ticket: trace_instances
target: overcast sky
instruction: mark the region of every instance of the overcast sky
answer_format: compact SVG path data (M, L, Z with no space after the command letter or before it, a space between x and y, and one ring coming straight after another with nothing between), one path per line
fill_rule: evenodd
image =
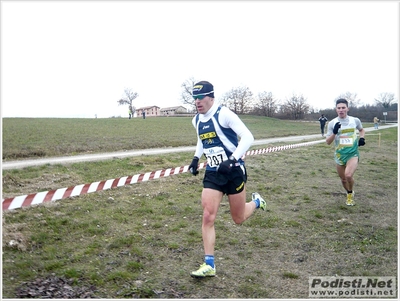
M210 81L214 86L217 99L234 87L248 86L254 95L266 91L283 100L294 94L302 94L315 109L334 108L334 99L342 93L356 93L363 103L370 104L383 92L394 93L397 100L399 89L399 3L395 1L138 1L1 1L1 117L93 117L127 116L127 107L117 106L117 100L123 97L125 88L130 88L140 95L133 104L137 107L156 105L162 108L181 105L181 84L190 78Z

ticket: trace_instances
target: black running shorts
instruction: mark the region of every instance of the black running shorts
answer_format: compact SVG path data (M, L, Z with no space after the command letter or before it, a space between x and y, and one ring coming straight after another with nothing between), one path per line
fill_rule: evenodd
M227 175L222 174L214 171L206 171L203 181L203 187L212 189L220 191L228 195L233 194L237 194L243 191L245 183L247 182L247 174L246 169L244 165L238 166L233 168L231 172Z

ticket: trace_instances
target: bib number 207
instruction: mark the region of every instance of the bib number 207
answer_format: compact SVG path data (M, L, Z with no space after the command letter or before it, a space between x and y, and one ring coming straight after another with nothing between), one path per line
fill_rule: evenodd
M223 148L221 147L215 147L207 149L204 150L206 158L207 158L207 164L211 167L215 167L219 166L222 162L228 159L226 154Z
M222 154L218 154L220 155L208 155L207 158L207 162L211 167L215 167L222 163L223 162L223 158Z

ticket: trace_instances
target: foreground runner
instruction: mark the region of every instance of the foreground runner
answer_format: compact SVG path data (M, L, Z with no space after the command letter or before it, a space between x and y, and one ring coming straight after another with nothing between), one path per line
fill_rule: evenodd
M204 262L198 270L191 272L191 277L199 277L216 276L216 271L214 260L215 232L214 223L223 195L227 193L232 219L237 224L241 224L252 215L256 208L266 209L266 203L257 192L253 193L251 202L246 203L246 195L245 184L247 180L247 175L244 161L241 159L253 142L255 138L238 116L226 107L221 107L214 103L214 94L213 85L206 81L201 81L193 86L193 95L198 113L192 120L193 125L197 130L198 139L194 158L188 169L196 176L199 158L204 154L207 159L207 165L203 181L202 202L203 211L202 228L202 233L205 256ZM238 136L241 138L239 143Z

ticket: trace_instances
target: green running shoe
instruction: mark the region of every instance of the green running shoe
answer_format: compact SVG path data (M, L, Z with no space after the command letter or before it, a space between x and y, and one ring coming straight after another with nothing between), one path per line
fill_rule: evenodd
M255 192L253 193L252 194L252 201L256 200L257 198L260 202L260 210L261 208L264 212L266 209L266 201L261 197L259 193Z
M215 267L213 268L205 263L203 263L198 270L191 272L190 276L197 278L212 277L216 275L216 271Z
M346 205L349 206L353 206L355 205L354 198L354 193L355 195L354 190L352 193L348 193L347 196Z

